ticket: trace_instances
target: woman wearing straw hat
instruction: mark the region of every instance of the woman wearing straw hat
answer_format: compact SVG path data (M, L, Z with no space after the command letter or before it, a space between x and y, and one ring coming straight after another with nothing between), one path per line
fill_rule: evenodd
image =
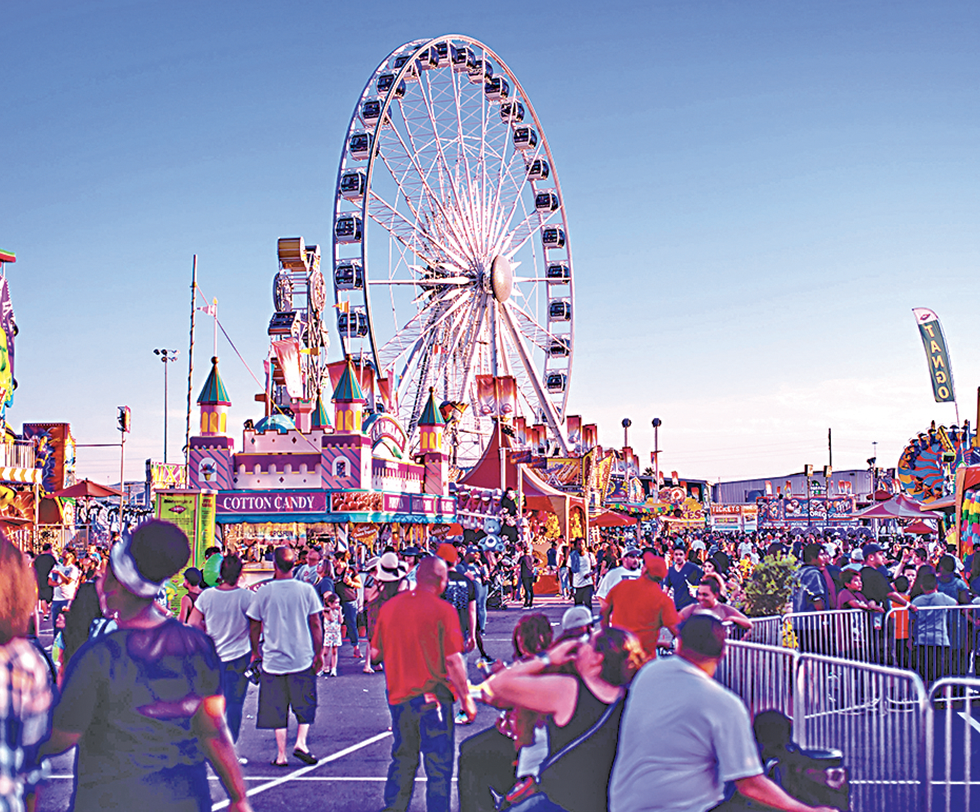
M105 615L115 618L119 629L84 643L68 666L48 750L58 753L77 745L72 810L107 810L141 808L158 812L206 812L212 808L206 765L209 761L230 797L229 810L251 812L242 776L224 716L225 702L221 694L220 663L213 642L204 633L165 616L153 602L162 585L184 567L190 554L187 538L176 525L151 519L112 547L108 568L97 584Z
M406 564L400 560L395 552L390 551L384 553L379 559L373 576L376 583L371 594L365 593L365 602L367 622L367 639L371 641L377 622L378 616L382 606L399 592L408 588L408 584L405 578L408 568ZM369 657L365 666L365 672L371 666Z

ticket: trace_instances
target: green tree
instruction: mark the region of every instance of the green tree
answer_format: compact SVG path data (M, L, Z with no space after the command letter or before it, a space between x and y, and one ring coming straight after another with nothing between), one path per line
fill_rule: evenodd
M777 615L782 613L791 599L797 566L797 560L791 555L767 555L754 569L744 587L745 602L743 610L749 617L760 617Z

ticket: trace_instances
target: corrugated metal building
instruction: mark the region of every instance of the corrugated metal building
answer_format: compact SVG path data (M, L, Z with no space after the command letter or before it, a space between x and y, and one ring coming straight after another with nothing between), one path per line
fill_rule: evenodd
M766 482L770 483L773 497L779 493L801 497L807 497L807 479L803 471L790 475L723 482L712 485L712 501L721 504L755 504L756 498L766 495ZM830 478L830 494L834 496L849 493L859 497L869 495L872 490L872 473L868 470L852 470L834 471ZM825 480L821 469L815 469L811 482L811 492L824 486Z

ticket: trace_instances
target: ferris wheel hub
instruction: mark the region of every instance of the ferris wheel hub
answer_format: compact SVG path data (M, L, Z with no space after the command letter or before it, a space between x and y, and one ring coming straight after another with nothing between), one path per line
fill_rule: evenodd
M491 283L491 288L495 299L499 302L506 302L510 296L513 288L513 267L510 261L504 256L498 255L492 262L490 279Z

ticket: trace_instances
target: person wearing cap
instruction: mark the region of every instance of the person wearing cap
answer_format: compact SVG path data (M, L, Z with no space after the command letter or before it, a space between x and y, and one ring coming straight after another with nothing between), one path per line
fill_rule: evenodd
M590 608L582 606L573 606L564 612L560 625L561 631L559 640L591 634L595 623L595 619Z
M644 666L632 682L620 726L617 752L609 783L609 812L705 812L723 801L725 783L732 781L743 796L772 808L794 812L834 812L830 807L812 807L795 800L764 774L747 709L741 699L713 678L725 650L726 632L721 622L711 615L695 615L681 627L677 656L661 659Z
M158 811L212 808L206 761L210 763L229 796L229 809L241 812L252 810L224 716L225 702L221 694L220 663L214 644L203 632L162 614L153 602L163 582L181 570L191 556L187 537L176 525L152 519L112 546L108 567L97 583L104 610L117 621L118 628L86 642L69 663L46 752L57 753L77 745L72 810L112 810L137 808Z
M623 580L632 580L639 577L640 551L634 547L630 547L624 552L622 564L609 570L601 579L596 592L600 605L600 611L604 611L607 596L613 587Z
M426 806L429 812L449 812L455 754L454 697L458 697L468 720L472 721L476 715L475 703L469 693L465 662L463 658L464 644L456 610L438 597L446 590L449 581L446 561L438 556L424 559L418 568L416 589L400 592L381 606L370 649L372 663L383 662L393 737L390 762L384 789L385 812L406 812L411 802L421 752L427 781Z
M606 610L603 616L604 624L626 629L636 635L648 660L655 659L661 628L668 628L676 637L679 623L678 614L672 602L660 586L668 572L665 560L648 552L643 555L643 569L639 578L620 582L607 595Z
M404 563L406 567L406 571L405 578L408 589L414 589L416 585L416 572L421 556L421 552L418 547L410 545L401 549L398 553L399 557Z

